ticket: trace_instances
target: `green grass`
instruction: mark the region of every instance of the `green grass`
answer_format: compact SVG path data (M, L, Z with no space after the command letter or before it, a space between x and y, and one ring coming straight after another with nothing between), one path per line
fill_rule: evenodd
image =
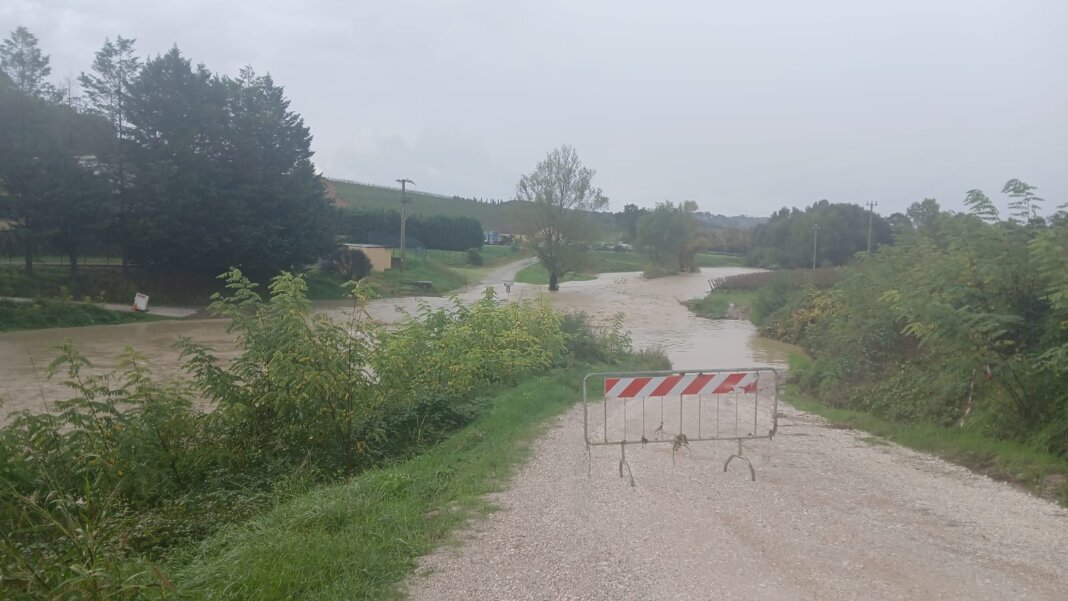
M393 269L382 272L375 272L366 277L366 282L372 286L377 297L384 298L411 296L440 295L459 289L469 282L468 276L459 270L431 261L424 262L416 260L409 262L406 270ZM313 269L306 272L305 276L308 286L308 298L312 300L339 300L351 298L348 291L343 288L344 278ZM429 290L415 286L414 281L428 281L432 283Z
M757 291L729 290L709 292L704 298L684 301L682 303L698 316L710 319L724 319L728 317L728 309L732 303L737 307L749 307L756 298Z
M519 283L538 285L547 285L549 282L549 274L540 263L535 263L520 270L516 275L515 281ZM560 278L560 283L575 281L585 281L595 279L597 275L571 272Z
M421 254L407 252L406 257L409 263L426 260L454 267L469 265L467 251L461 251L428 249ZM520 259L527 255L517 247L492 245L485 245L479 251L483 259L483 266L497 266ZM398 248L393 248L393 257L399 257L400 253Z
M194 557L183 559L174 571L174 584L187 598L226 601L265 599L297 599L340 600L400 598L397 586L415 567L417 559L448 540L453 531L475 517L494 508L484 495L504 489L517 465L529 456L533 441L543 432L547 419L560 414L581 398L581 378L591 368L554 371L496 395L481 418L428 452L389 468L367 472L343 484L320 487L286 502L243 525L230 528L196 546Z
M140 269L133 269L128 276L124 276L118 267L92 266L79 269L77 275L72 277L68 268L56 266L36 266L32 275L24 274L21 265L1 265L0 270L0 296L39 298L67 298L82 299L87 297L96 301L132 304L135 292L143 292L150 295L152 305L202 306L208 304L211 294L224 290L223 282L212 276L201 274L156 274Z
M379 296L384 297L410 296L432 294L443 294L457 289L467 284L467 280L464 275L444 265L429 261L425 263L409 262L406 270L392 269L387 271L372 273L367 279ZM425 291L411 284L415 281L428 281L432 282L431 290Z
M482 203L466 198L439 196L424 193L417 188L409 188L408 197L411 202L409 214L459 216L470 217L478 220L485 231L521 230L526 207L522 202L511 200L498 204ZM335 202L343 206L367 210L385 209L399 210L400 191L396 189L362 184L355 184L329 180L334 192ZM598 213L593 216L593 222L604 240L617 240L619 234L614 215L610 213Z
M742 257L728 254L702 252L696 255L696 262L699 267L727 267L742 266L743 262Z
M862 411L832 407L813 397L800 392L795 385L788 385L785 392L785 400L796 408L822 416L834 425L868 432L878 438L866 438L867 443L879 445L889 441L920 451L930 453L996 479L1016 485L1068 507L1068 460L1011 441L999 440L968 429L949 428L928 423L896 423Z
M579 272L567 274L560 282L592 280L596 278L596 274L605 273L642 271L647 261L643 255L633 252L623 252L592 250L587 253L584 267ZM524 268L517 273L516 282L538 285L547 285L549 280L548 273L540 264L537 263Z
M479 203L471 199L446 197L427 194L415 189L408 189L408 197L411 202L409 209L409 214L458 216L471 217L480 221L484 230L493 230L498 231L506 227L516 227L520 220L522 209L521 204L513 201L502 204ZM399 210L400 191L391 188L331 181L339 204L361 209L370 210L382 209L391 210Z
M0 332L6 331L25 330L59 327L74 327L94 325L116 324L164 319L163 317L138 313L108 310L91 304L52 299L38 299L31 302L19 302L0 300Z

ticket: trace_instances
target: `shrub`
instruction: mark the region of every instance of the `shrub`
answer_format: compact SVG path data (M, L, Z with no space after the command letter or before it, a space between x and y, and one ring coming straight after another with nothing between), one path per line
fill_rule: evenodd
M480 266L484 264L484 260L482 255L479 249L475 248L467 249L466 260L467 264L474 266Z
M346 247L340 247L331 255L322 261L320 269L326 273L336 274L351 281L357 281L362 279L372 272L373 267L367 255L358 249L350 249Z

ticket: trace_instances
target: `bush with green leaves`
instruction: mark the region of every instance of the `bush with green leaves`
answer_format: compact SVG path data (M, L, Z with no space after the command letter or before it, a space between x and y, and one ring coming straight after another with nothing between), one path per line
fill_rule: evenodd
M466 263L473 266L480 266L484 264L484 259L481 252L479 248L472 248L467 250L466 257Z
M896 246L881 248L871 256L861 255L832 289L801 294L768 319L763 333L805 345L815 359L800 383L833 405L865 409L893 419L964 425L994 436L1029 442L1042 450L1068 456L1068 389L1063 384L1068 376L1068 219L1063 211L1049 220L1035 217L1033 188L1014 179L1005 185L1014 214L1003 221L989 198L975 189L967 195L970 214L932 214L921 226L901 231Z
M352 316L344 323L311 313L304 278L287 273L272 279L265 299L255 284L236 269L224 274L228 293L216 295L210 309L227 318L241 353L225 362L208 347L186 339L180 343L187 376L162 384L152 377L144 358L127 348L115 373L101 373L67 343L48 373L64 373L72 398L55 402L55 413L20 413L0 431L0 596L52 599L167 597L174 591L157 564L176 547L200 539L226 523L245 519L284 496L422 451L476 418L485 409L484 395L557 366L616 359L631 347L618 319L603 327L593 327L584 316L562 316L543 303L501 303L490 289L480 301L434 309L424 304L417 315L388 330L374 323L361 308L369 293L361 282L350 284L355 300Z

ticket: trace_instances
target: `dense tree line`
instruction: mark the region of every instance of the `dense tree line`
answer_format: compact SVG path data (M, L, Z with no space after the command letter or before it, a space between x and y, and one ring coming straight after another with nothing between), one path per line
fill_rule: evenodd
M815 263L820 266L844 265L856 252L868 249L869 217L871 221L872 248L892 243L891 225L879 215L871 215L865 208L852 204L838 204L822 200L803 210L784 208L772 215L769 222L758 226L753 230L750 249L747 255L747 263L754 266L787 268L812 266L815 245Z
M465 251L472 248L481 248L483 241L483 231L479 221L471 217L437 215L427 216L417 214L408 216L406 224L406 232L407 246L413 247L421 245L428 249ZM358 242L393 245L399 244L400 213L393 210L361 210L351 209L341 213L337 232L351 242Z
M49 59L38 47L36 37L20 26L0 47L0 218L7 218L30 272L36 248L45 244L70 256L73 269L78 255L94 250L117 249L124 267L135 263L160 270L217 273L234 264L256 275L308 264L333 246L333 209L326 198L311 160L311 136L301 117L290 109L282 87L247 66L235 77L215 75L203 65L194 65L176 47L162 55L143 60L135 55L133 39L107 40L95 56L90 71L78 77L83 96L58 90L49 83Z
M764 325L764 334L807 346L814 363L798 372L802 386L833 404L867 410L897 420L962 426L1000 437L1024 441L1062 456L1068 456L1068 265L1068 204L1047 219L1037 214L1041 202L1030 185L1011 179L1003 189L1009 200L1010 217L1004 219L993 202L979 189L967 193L967 214L944 213L932 198L912 205L904 219L896 218L897 242L861 259L844 271L844 278L830 289L799 292Z

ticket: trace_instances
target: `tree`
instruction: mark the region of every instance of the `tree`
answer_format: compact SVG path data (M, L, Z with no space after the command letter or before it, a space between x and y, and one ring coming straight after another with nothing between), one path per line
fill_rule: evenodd
M643 216L649 213L648 209L640 208L634 204L626 204L622 212L614 214L618 225L623 231L624 239L628 242L632 242L636 240L637 236L637 228L638 220Z
M558 291L560 278L579 267L591 236L591 228L586 225L588 213L607 207L608 199L591 182L596 171L583 166L572 146L564 145L549 153L531 173L522 177L517 187L517 200L531 203L524 225L531 246L539 260L549 274L549 291Z
M910 205L906 212L907 217L914 229L925 229L931 227L934 223L941 211L939 204L934 198L926 198L921 202L915 202Z
M697 231L695 215L698 207L694 201L686 201L677 205L671 202L658 203L653 211L641 217L637 224L637 241L655 266L670 273L696 270L695 255L700 246Z
M125 38L119 35L113 43L109 38L96 53L91 73L82 73L78 79L84 91L89 111L105 118L111 127L112 142L98 158L101 171L107 175L114 204L113 237L118 241L123 271L128 271L130 240L130 188L132 184L128 171L126 154L130 137L129 112L128 108L131 84L140 70L140 59L134 55L134 40Z
M223 162L224 90L202 64L194 68L176 46L164 55L148 60L130 87L130 97L127 106L130 127L130 167L136 183L137 213L128 216L131 227L131 252L157 267L174 270L201 264L217 273L232 263L224 259L222 250L240 231L233 228L240 217L231 214L232 207L219 198Z
M51 72L49 56L43 54L38 45L37 37L24 27L19 25L0 46L0 68L9 78L18 92L28 97L45 98L52 98L55 93L54 89L45 79Z
M0 92L0 129L5 135L0 138L0 187L5 193L4 211L15 220L17 233L23 244L26 273L33 273L33 256L36 244L46 229L51 212L42 198L42 187L48 185L48 176L44 173L42 158L55 143L54 89L44 80L50 72L49 59L37 46L37 38L25 28L20 25L0 47L0 70L5 76Z
M283 269L299 269L333 249L335 215L311 160L311 134L300 115L291 110L283 88L276 85L269 74L260 76L250 67L244 67L236 79L225 78L227 133L224 148L226 152L228 199L238 217L230 226L241 230L240 240L235 240L230 264L243 265L246 271L258 274L272 274Z
M818 264L842 265L848 262L856 252L867 249L868 211L858 205L832 203L822 200L802 211L795 209L776 213L768 223L757 226L753 231L752 248L747 256L747 263L768 267L803 267L812 263L814 227L818 224L818 242L816 259ZM876 214L872 222L872 246L891 244L893 240L891 228L887 221Z
M1037 188L1029 185L1018 179L1012 178L1003 186L1002 192L1010 197L1009 207L1014 218L1024 223L1028 223L1035 219L1041 220L1037 213L1044 200L1033 193Z

